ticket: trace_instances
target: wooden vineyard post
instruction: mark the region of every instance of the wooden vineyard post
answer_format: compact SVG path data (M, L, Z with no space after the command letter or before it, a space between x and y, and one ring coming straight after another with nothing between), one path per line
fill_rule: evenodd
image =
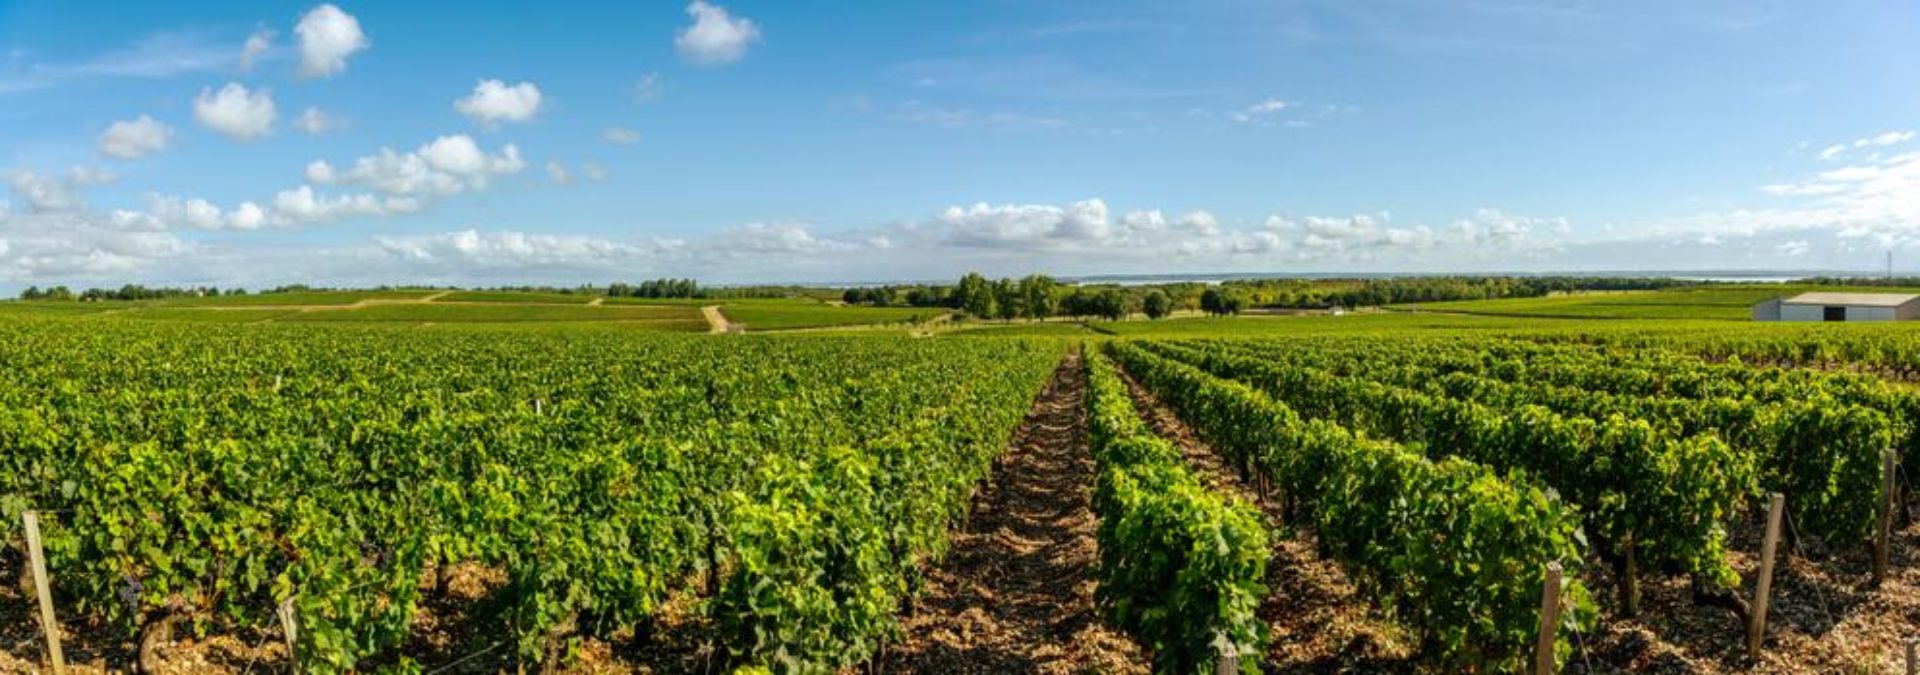
M1907 639L1905 646L1906 670L1907 675L1920 675L1920 638Z
M1238 675L1239 667L1237 650L1230 644L1222 643L1219 647L1216 668L1216 675Z
M293 599L289 598L281 603L277 608L277 615L282 626L286 645L288 650L288 657L291 669L295 673L299 672L299 663L297 650L298 636L298 618Z
M1896 456L1892 448L1884 452L1883 465L1882 500L1876 537L1873 566L1873 582L1876 587L1885 581L1889 565L1892 523L1897 496L1895 489Z
M1784 496L1779 493L1771 493L1770 498L1766 533L1763 541L1760 576L1759 576L1748 629L1748 651L1750 656L1757 659L1764 640L1775 555L1784 508Z
M1539 637L1537 648L1535 671L1537 675L1551 675L1556 671L1555 634L1559 620L1562 568L1558 562L1551 562L1547 567L1543 584L1540 616Z
M29 510L23 513L23 522L28 546L30 570L32 574L39 607L39 619L44 634L52 670L55 675L65 675L64 657L60 642L60 628L56 620L45 562L37 512Z

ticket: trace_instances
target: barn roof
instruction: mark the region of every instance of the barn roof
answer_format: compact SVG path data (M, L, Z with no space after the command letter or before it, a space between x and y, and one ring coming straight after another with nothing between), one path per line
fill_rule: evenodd
M1880 293L1809 292L1789 297L1782 301L1787 304L1867 306L1874 307L1897 307L1919 299L1920 295L1910 294Z

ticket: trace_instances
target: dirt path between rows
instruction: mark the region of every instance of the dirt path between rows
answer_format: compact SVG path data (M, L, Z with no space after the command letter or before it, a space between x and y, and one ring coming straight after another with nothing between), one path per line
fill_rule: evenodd
M710 326L709 333L718 334L731 332L733 324L721 313L721 308L717 305L700 307L702 314Z
M885 658L886 671L912 673L1147 673L1141 649L1104 622L1094 596L1099 562L1091 497L1095 466L1089 451L1083 402L1086 388L1078 353L1068 355L1036 402L976 502L969 528L955 534L948 557L928 574L928 586L915 611L903 621L907 640Z
M1260 507L1274 530L1273 548L1266 581L1269 592L1258 613L1270 630L1269 648L1262 670L1269 673L1403 672L1417 670L1412 637L1374 612L1336 563L1318 555L1312 530L1297 527L1292 534L1284 530L1278 500L1260 501L1255 490L1239 476L1238 471L1199 438L1169 409L1122 369L1137 411L1156 433L1177 445L1205 484L1216 491L1234 495Z

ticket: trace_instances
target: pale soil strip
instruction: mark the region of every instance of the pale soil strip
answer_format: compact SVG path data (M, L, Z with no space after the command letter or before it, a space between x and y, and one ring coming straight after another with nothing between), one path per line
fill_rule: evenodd
M879 664L887 672L934 673L1146 673L1145 658L1139 646L1106 624L1095 596L1099 560L1091 495L1095 466L1088 447L1084 407L1085 383L1078 354L1069 354L1039 397L976 502L969 528L953 534L951 551L937 567L928 571L925 593L903 624L906 643L889 651Z
M730 332L732 325L724 315L718 305L700 307L701 311L710 327L709 333L720 334Z
M593 306L595 307L600 306L604 303L605 299L604 297L595 297L586 304L586 306Z

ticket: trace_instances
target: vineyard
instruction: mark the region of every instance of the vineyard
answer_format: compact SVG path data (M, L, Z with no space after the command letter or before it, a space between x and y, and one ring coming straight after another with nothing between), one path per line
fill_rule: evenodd
M1457 329L1473 317L1386 317L1362 331L1246 336L1248 322L1177 326L1170 337L1124 338L1050 324L938 335L704 336L566 323L584 304L529 310L496 304L426 310L502 316L501 324L415 331L368 321L257 324L36 316L0 321L0 527L10 594L0 594L0 670L45 663L33 587L42 578L78 664L165 672L190 643L202 670L477 672L517 669L608 672L1065 671L1136 672L1535 671L1541 659L1567 672L1823 672L1891 668L1920 617L1907 470L1920 455L1920 391L1906 383L1917 341L1887 331L1831 334ZM1783 497L1777 569L1769 560L1768 496ZM359 316L421 311L405 298ZM1749 627L1758 623L1764 649L1749 652Z

